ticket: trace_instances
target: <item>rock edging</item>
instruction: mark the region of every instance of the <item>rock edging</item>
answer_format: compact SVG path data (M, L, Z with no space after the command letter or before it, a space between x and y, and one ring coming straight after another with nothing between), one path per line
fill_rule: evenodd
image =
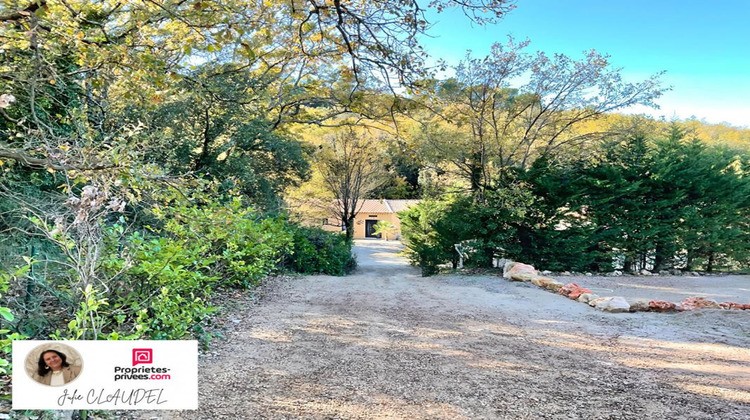
M600 310L613 313L649 311L662 313L680 311L689 311L703 309L750 310L750 303L744 304L733 302L720 302L704 297L689 297L678 303L659 300L635 300L631 302L620 296L603 297L593 294L591 290L582 287L576 283L563 284L553 278L541 275L533 266L526 264L510 261L506 261L503 271L503 277L512 281L529 282L540 288L562 295Z

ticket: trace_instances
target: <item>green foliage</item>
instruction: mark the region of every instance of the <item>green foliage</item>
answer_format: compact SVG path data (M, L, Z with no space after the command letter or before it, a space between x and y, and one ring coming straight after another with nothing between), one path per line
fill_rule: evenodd
M538 161L527 175L539 200L533 223L526 222L536 245L524 253L524 260L551 269L570 269L582 271L607 271L614 265L627 271L649 268L657 271L676 267L691 270L701 266L709 272L717 265L735 268L746 263L748 252L747 238L749 233L747 221L749 187L746 162L739 152L707 147L696 140L686 141L681 130L674 124L664 139L651 140L641 131L609 143L601 160L597 162L579 161L572 165L554 167L550 162Z
M373 226L375 235L382 235L385 240L389 240L393 235L396 230L396 226L392 222L384 220L379 221Z
M292 234L286 223L280 219L261 219L250 209L244 207L237 199L222 203L209 203L197 205L175 203L167 208L153 208L153 214L161 226L142 234L136 233L130 237L128 246L132 251L132 266L125 272L123 283L130 286L130 292L116 303L119 308L126 308L124 317L115 317L120 323L132 326L125 334L162 339L177 339L201 334L201 325L214 310L207 301L216 287L250 287L256 285L275 268L284 255L291 251Z
M295 227L293 236L294 248L286 260L286 266L300 273L307 274L314 274L321 273L330 275L341 276L352 272L356 267L356 262L351 251L351 242L345 240L345 236L339 233L328 232L319 228Z
M13 325L9 323L14 322L15 317L10 308L0 306L0 375L11 373L12 366L9 361L12 349L12 341L17 340L27 338L20 333L12 331ZM31 259L26 259L27 264L20 267L13 272L6 272L0 271L0 297L8 291L9 285L12 279L27 276L32 263Z
M444 240L435 229L435 221L439 219L447 207L446 203L430 201L424 201L398 214L401 221L402 231L402 239L407 248L406 253L412 264L421 267L422 276L426 277L439 273L439 265L450 259L450 250L446 249Z
M465 196L437 206L441 209L427 216L424 210L409 213L404 233L415 263L435 267L440 264L457 261L453 245L458 244L469 255L465 265L488 266L494 257L501 256L533 264L546 270L609 271L615 268L629 271L679 268L689 270L737 269L747 265L750 259L750 181L747 154L722 148L709 148L697 140L685 141L683 132L674 125L663 139L654 139L639 131L615 139L603 147L604 154L597 160L581 160L564 163L545 157L536 160L528 171L510 171L497 182L503 187L486 191L482 199Z
M252 210L244 207L240 200L235 199L226 203L210 203L200 206L189 205L178 207L160 208L154 209L154 214L165 224L159 231L180 244L190 244L188 259L195 262L192 267L200 270L211 267L211 275L222 279L220 284L247 287L254 285L273 270L292 245L292 234L283 219L273 219L261 218Z

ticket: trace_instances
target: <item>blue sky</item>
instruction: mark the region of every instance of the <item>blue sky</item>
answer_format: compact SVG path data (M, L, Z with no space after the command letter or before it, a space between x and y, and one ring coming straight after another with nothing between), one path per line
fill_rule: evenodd
M518 7L496 25L489 27L474 26L456 10L427 16L436 24L429 32L435 37L423 40L429 53L454 64L464 57L466 50L471 49L477 57L486 55L494 41L505 42L509 33L519 40L531 39L530 50L567 54L579 59L584 51L592 49L611 55L613 66L622 67L626 80L637 81L664 70L663 85L673 87L656 102L662 107L657 110L643 109L631 110L671 119L675 116L684 120L693 116L711 123L727 122L733 125L750 127L750 0L717 0L712 2L689 0L634 0L624 1L602 0L518 0Z

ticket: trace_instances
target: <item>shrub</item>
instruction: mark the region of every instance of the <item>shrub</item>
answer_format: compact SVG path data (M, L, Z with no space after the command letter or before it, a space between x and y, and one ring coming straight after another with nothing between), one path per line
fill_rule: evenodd
M243 206L238 199L224 203L206 203L200 206L187 204L153 209L154 220L162 225L130 236L127 245L130 262L110 265L114 268L128 265L120 284L120 291L114 300L110 300L110 325L121 337L134 338L177 339L200 334L202 324L214 309L207 302L216 287L252 287L276 269L278 262L292 250L292 231L283 219L261 219L250 209Z
M406 253L412 264L420 267L424 277L439 273L438 265L451 260L451 254L435 229L434 224L444 212L446 207L445 203L425 201L398 214L401 221L403 241L407 248Z
M294 271L305 274L321 273L338 276L346 275L355 269L356 263L351 251L351 242L346 241L345 236L338 233L328 232L319 228L301 227L295 227L293 235L293 249L291 254L287 256L286 266Z

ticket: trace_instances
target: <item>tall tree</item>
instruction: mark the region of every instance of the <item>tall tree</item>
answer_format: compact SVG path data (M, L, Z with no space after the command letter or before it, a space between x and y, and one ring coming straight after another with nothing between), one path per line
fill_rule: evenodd
M359 133L352 129L346 129L329 136L316 157L315 165L320 173L327 188L336 200L333 204L332 211L339 219L346 230L346 238L350 241L353 237L353 222L363 203L365 196L383 182L384 172L382 158L378 154L378 147L374 144L373 139Z
M503 184L502 178L510 166L525 169L538 157L566 151L574 151L585 143L602 138L605 133L582 130L582 124L608 113L636 104L653 105L653 100L660 95L657 76L637 83L623 82L619 69L612 67L607 56L590 50L580 61L561 54L550 57L543 53L532 55L525 52L529 42L517 43L511 39L507 45L494 44L489 55L481 59L468 56L456 69L455 79L437 83L436 93L428 106L438 112L436 116L425 121L422 134L426 154L450 160L458 171L462 173L472 191L481 197L486 189L494 189ZM518 81L526 78L528 82L518 85Z

